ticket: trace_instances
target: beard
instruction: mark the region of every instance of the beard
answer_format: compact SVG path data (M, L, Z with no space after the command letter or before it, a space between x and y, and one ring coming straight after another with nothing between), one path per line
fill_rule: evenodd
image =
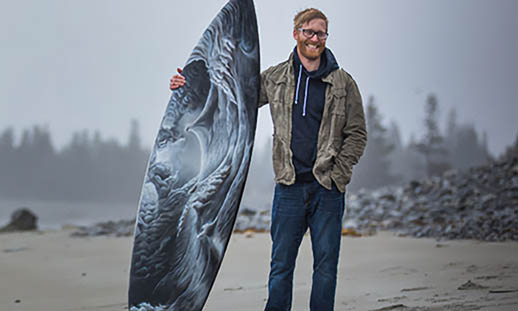
M325 41L319 41L315 43L307 39L301 39L297 40L297 48L300 54L304 57L310 60L315 60L319 58L324 51L325 49Z

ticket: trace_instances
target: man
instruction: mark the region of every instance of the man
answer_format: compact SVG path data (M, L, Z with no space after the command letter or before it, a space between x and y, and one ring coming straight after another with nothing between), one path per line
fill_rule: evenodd
M288 60L270 68L262 73L259 107L269 103L274 127L273 150L273 162L276 184L272 209L271 232L272 244L271 267L268 287L269 295L265 311L291 310L293 273L299 247L303 237L309 227L314 259L310 307L311 311L333 310L336 286L337 269L341 235L345 188L351 179L352 169L363 153L366 143L366 130L361 96L352 77L339 68L334 56L326 46L328 34L328 20L321 11L311 8L299 12L294 19L293 36L297 43ZM186 82L180 74L171 79L170 89L176 89Z

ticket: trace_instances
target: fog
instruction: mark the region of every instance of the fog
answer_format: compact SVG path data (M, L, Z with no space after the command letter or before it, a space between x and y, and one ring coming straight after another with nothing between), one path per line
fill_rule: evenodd
M108 137L126 140L130 118L140 121L144 145L151 145L169 97L168 82L177 67L182 67L206 26L226 1L154 1L150 3L132 0L90 1L26 1L3 2L0 12L0 128L11 126L20 131L35 124L48 126L58 148L70 141L73 131L85 129L100 131ZM380 112L389 120L399 123L403 140L408 141L412 133L420 134L422 106L430 92L438 96L444 116L453 106L457 109L461 123L471 122L488 135L490 151L494 154L500 153L518 132L515 117L518 113L517 97L518 41L514 32L518 27L518 1L463 0L455 1L438 0L418 1L406 0L384 1L265 1L256 1L261 49L261 64L264 69L287 58L295 43L292 37L292 20L297 11L312 6L321 8L330 19L328 47L332 49L340 65L355 78L365 99L372 94L378 99ZM268 108L262 108L259 115L258 139L263 145L272 132Z
M132 201L138 196L147 154L153 142L170 95L169 80L178 67L182 67L205 28L224 4L223 0L186 2L159 0L148 3L134 0L48 1L25 0L16 2L2 2L0 12L0 129L6 150L22 150L24 133L35 135L35 126L49 141L45 144L61 169L72 162L59 162L84 147L124 154L131 144L131 119L138 121L139 154L117 169L126 173L117 177L127 181L119 197L99 197L107 200ZM427 175L422 154L409 146L422 143L427 134L424 124L426 102L432 95L438 102L437 120L441 135L452 144L454 140L470 141L476 153L449 151L458 155L477 154L479 158L472 162L449 158L452 167L459 167L459 162L475 165L503 153L506 147L513 143L518 132L518 77L518 40L515 32L518 27L518 2L513 0L481 0L305 1L256 1L261 51L261 68L265 69L286 59L295 45L292 35L292 18L300 9L318 6L330 19L328 46L334 53L340 66L350 73L358 83L366 108L371 96L382 125L393 136L397 128L397 139L389 141L393 151L388 161L394 163L386 179L394 178L399 182ZM261 205L269 205L272 182L270 143L272 129L268 107L260 109L254 156L244 204L252 204L259 197L266 197ZM48 199L29 191L23 177L28 171L11 169L38 160L39 152L26 159L15 156L9 160L4 153L0 159L2 180L18 180L20 193L5 190L2 195ZM407 173L394 159L415 159L416 170ZM84 194L68 191L69 199L87 200ZM449 129L452 111L456 114L457 131ZM100 172L107 172L104 166L93 160L90 164ZM362 187L361 177L354 177L358 180L353 188ZM48 186L41 191L49 196ZM134 168L128 173L126 166ZM65 178L79 178L74 175Z

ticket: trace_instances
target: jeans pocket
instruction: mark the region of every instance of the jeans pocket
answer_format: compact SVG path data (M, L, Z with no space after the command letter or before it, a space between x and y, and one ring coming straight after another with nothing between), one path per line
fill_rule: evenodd
M272 214L279 214L289 216L304 216L304 209L303 194L300 188L294 185L286 186L288 185L277 184L275 188L274 199L272 210Z
M330 190L325 189L320 195L319 210L338 215L343 215L344 211L344 193L340 192L334 184L332 184L332 189Z

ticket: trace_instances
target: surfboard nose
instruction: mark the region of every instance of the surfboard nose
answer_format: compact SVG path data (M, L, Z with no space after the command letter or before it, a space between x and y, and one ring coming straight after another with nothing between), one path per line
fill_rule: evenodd
M246 53L253 52L258 46L258 33L255 10L253 0L232 0L228 3L232 3L238 7L236 11L237 12L236 16L237 20L235 25L239 27L234 27L235 31L240 31L241 33L237 37L241 37L241 41L239 43L240 48Z
M259 39L256 14L253 0L230 0L227 6L232 12L228 12L233 16L233 38L239 38L237 46L234 50L234 61L240 65L234 65L235 75L241 77L241 88L247 91L242 92L243 98L243 103L250 109L256 109L257 105L259 85L259 70L260 66L259 49ZM255 120L256 114L250 114L250 122L255 124Z

